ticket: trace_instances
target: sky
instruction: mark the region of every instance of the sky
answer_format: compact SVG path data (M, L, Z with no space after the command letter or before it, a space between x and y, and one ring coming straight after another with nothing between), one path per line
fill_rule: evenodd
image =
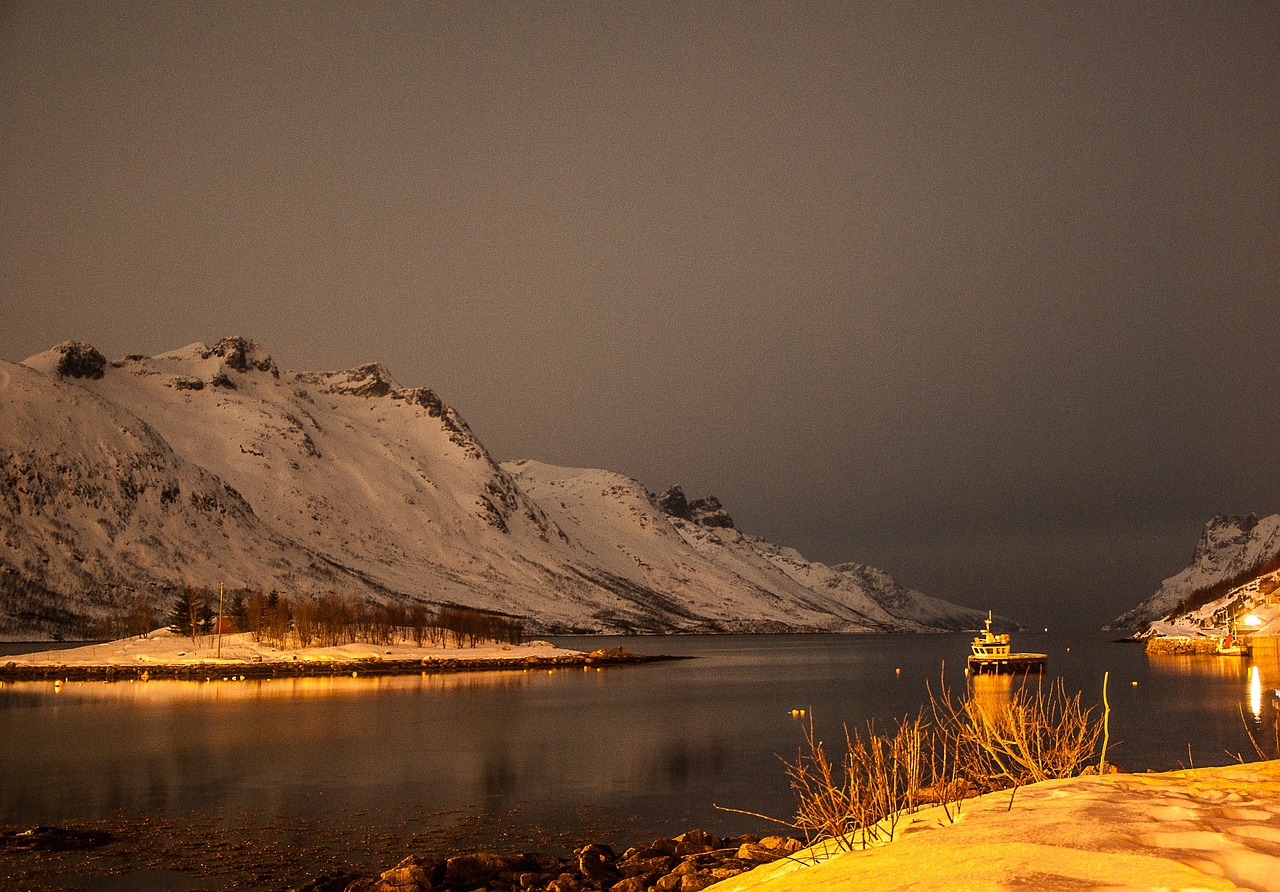
M1218 513L1280 513L1278 357L1273 341L1280 308L1280 4L1273 2L783 2L277 3L0 0L0 358L17 361L73 337L114 358L241 334L260 342L284 369L323 371L380 360L404 386L429 386L458 409L495 456L622 471L657 493L672 485L721 498L740 528L824 562L866 562L927 593L1052 628L1097 626L1136 604L1188 563L1204 522Z

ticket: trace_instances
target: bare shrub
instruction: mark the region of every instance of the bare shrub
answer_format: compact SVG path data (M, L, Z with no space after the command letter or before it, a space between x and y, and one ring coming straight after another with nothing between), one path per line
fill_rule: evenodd
M982 792L1077 775L1095 759L1101 728L1091 709L1081 706L1081 693L1068 696L1061 678L1047 687L1022 685L1013 695L1007 708L992 713L972 697L959 702L944 691L931 699L936 726L948 737L949 747L957 761L958 774Z
M790 785L798 800L794 827L812 843L828 839L841 848L863 847L893 839L900 818L928 804L939 804L953 821L966 797L1079 774L1094 761L1102 726L1091 710L1080 705L1080 694L1068 697L1061 679L1046 688L1023 686L1012 697L1006 708L992 712L972 697L956 700L943 686L939 694L930 693L930 711L897 721L892 732L882 732L870 721L864 733L844 729L843 753L837 763L828 755L810 720L802 749L793 763L783 759Z
M933 782L931 749L936 737L921 716L899 720L892 736L878 732L874 722L868 722L865 734L843 727L845 755L838 768L828 759L822 742L815 738L812 720L804 733L808 753L800 753L794 763L787 763L787 774L799 800L795 825L809 839L831 839L840 847L851 848L855 843L865 847L883 839L892 840L899 816L919 809L924 788Z

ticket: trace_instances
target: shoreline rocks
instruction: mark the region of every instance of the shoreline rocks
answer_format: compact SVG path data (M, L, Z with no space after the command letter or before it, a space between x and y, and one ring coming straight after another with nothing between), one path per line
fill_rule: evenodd
M1165 654L1176 655L1199 654L1213 654L1217 653L1218 639L1212 637L1192 638L1154 637L1146 640L1145 649L1148 654Z
M781 836L760 837L750 834L726 839L702 830L693 830L671 839L660 839L625 850L620 856L608 845L592 843L575 850L569 858L543 852L508 854L474 852L439 860L412 855L377 876L362 876L346 872L327 873L294 888L291 892L651 892L700 892L713 884L774 861L793 855L805 846L799 839Z

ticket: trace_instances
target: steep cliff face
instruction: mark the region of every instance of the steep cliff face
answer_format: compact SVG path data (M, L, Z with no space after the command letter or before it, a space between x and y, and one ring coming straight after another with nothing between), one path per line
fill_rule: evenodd
M1112 629L1139 629L1156 620L1167 616L1181 605L1216 588L1226 589L1244 582L1270 561L1280 558L1280 514L1260 519L1251 514L1243 516L1219 515L1207 522L1193 553L1190 565L1179 573L1163 581L1152 597L1118 617L1106 627Z
M341 371L295 373L280 369L262 347L245 338L226 338L212 347L199 343L153 357L134 355L108 364L91 345L72 341L18 364L0 363L0 394L6 418L0 438L0 634L38 633L115 609L138 593L165 592L181 584L254 586L305 595L339 590L374 598L461 604L519 615L540 631L914 630L977 625L980 616L902 589L878 571L832 569L740 532L714 496L689 502L677 488L656 499L636 481L604 471L556 468L535 462L496 463L462 418L430 389L402 387L376 362Z

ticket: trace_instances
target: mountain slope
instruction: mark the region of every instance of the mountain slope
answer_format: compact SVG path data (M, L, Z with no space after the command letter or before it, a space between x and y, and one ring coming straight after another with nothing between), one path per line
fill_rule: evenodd
M1256 515L1238 516L1218 515L1206 523L1189 566L1179 573L1163 581L1155 593L1145 601L1113 620L1107 629L1138 629L1169 615L1189 600L1208 600L1218 588L1223 592L1257 574L1270 562L1280 558L1280 514L1258 519Z
M154 357L132 356L109 364L88 344L71 342L0 370L0 400L6 421L0 444L5 490L0 526L0 623L37 631L116 608L138 592L167 592L180 584L242 584L306 595L339 590L373 598L459 604L518 615L541 631L918 630L977 626L982 615L899 587L885 573L856 565L824 566L737 530L714 498L690 503L653 497L636 481L605 471L557 468L532 461L496 463L458 415L427 388L403 388L377 363L339 372L286 372L252 341L230 337L211 347L195 344Z

